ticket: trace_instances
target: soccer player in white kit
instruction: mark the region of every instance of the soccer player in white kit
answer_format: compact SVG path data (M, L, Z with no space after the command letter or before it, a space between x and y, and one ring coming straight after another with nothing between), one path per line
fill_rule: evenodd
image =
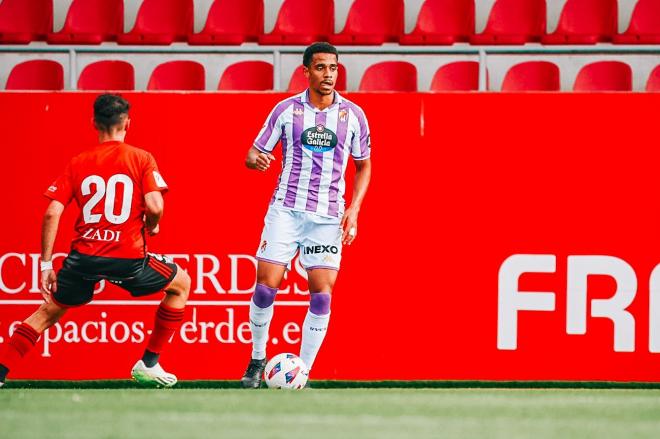
M296 252L300 251L299 260L307 272L310 294L310 305L302 327L302 342L300 356L310 371L326 333L330 315L331 294L340 267L342 244L350 245L356 238L358 230L358 215L369 184L371 172L369 127L362 109L338 94L334 89L338 73L338 54L336 48L327 43L315 43L306 49L303 58L304 75L309 79L309 89L277 104L268 117L246 158L246 167L267 172L275 158L272 153L277 144L281 142L283 161L278 183L271 200L257 253L257 283L250 305L249 315L253 346L251 360L241 382L244 388L260 388L266 361L266 349L269 325L273 315L273 303L286 269ZM353 197L349 207L344 209L345 171L351 156L356 168Z

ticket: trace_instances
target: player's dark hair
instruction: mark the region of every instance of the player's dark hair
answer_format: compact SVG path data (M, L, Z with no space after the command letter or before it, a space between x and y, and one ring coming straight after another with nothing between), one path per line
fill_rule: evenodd
M324 42L317 42L307 47L304 53L303 58L303 65L308 68L311 66L312 59L314 54L319 53L326 53L333 54L338 58L338 52L336 48L332 45L328 43Z
M94 106L94 119L97 129L104 131L110 131L111 128L121 123L129 113L130 105L125 99L118 95L108 94L102 94L95 99Z

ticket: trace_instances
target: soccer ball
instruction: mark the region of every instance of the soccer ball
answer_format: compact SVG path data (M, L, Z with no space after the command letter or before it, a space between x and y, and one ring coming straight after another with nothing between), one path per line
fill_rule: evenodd
M282 389L300 389L304 387L308 379L308 370L302 359L295 355L290 353L282 353L273 357L267 364L265 368L264 375L266 383L269 388Z

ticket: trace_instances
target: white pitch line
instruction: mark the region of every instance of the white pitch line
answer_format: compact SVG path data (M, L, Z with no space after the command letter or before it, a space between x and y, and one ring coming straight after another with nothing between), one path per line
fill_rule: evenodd
M161 301L153 300L97 300L89 303L88 305L110 305L133 306L147 306L158 305ZM186 306L249 306L250 300L246 301L188 301ZM38 305L44 302L41 300L0 300L0 305ZM275 305L282 306L309 306L309 301L275 301Z

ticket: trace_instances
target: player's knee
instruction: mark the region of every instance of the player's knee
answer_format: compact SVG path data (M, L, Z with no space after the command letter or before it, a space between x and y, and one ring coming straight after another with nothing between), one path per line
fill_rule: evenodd
M328 291L323 291L319 292L311 292L310 303L309 308L312 313L316 315L324 315L329 314L330 310L331 300L331 293Z
M188 299L191 286L191 279L187 272L179 269L175 278L167 290L167 294L175 295L184 300Z

